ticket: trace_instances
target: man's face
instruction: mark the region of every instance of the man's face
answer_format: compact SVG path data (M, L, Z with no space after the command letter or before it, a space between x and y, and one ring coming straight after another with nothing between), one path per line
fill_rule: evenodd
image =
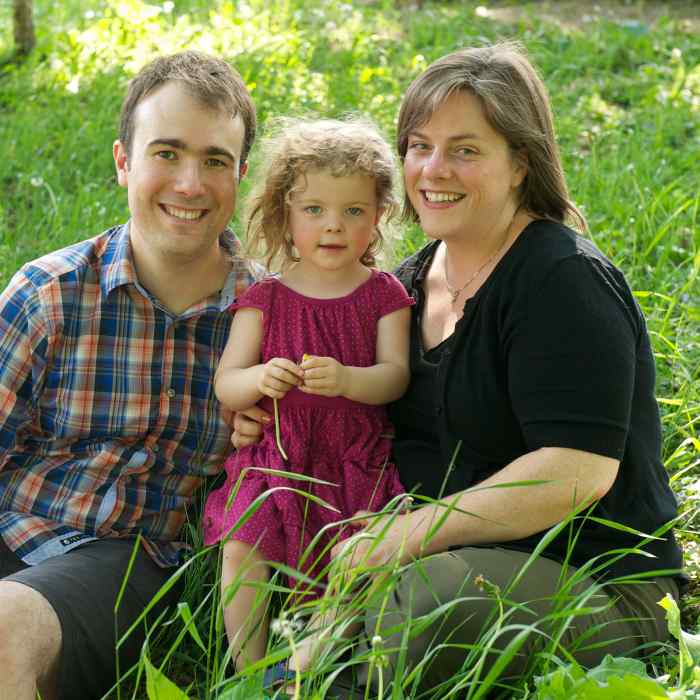
M239 165L246 131L240 116L232 118L224 112L206 107L193 97L178 82L168 82L142 100L135 110L131 154L128 160L123 146L118 140L113 146L119 184L128 189L128 201L132 218L130 232L135 257L178 266L219 254L218 238L235 210L239 178L246 170Z

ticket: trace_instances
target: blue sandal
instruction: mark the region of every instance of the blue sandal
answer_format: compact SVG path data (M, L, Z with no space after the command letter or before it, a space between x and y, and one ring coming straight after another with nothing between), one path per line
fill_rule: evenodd
M266 669L263 675L263 690L268 691L274 691L281 688L288 683L294 682L296 676L294 672L289 669L287 661L281 661ZM276 693L273 697L280 699L290 697L285 694Z

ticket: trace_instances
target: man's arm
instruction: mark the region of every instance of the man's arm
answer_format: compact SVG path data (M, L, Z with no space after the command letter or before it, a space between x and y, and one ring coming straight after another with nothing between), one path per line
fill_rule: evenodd
M18 272L0 297L0 470L4 454L15 447L18 433L31 419L31 410L37 385L43 378L48 347L52 334L46 324L35 289L23 273Z

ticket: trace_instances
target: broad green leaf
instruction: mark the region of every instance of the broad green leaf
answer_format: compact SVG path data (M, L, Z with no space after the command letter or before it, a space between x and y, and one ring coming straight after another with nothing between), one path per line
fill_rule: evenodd
M147 681L147 693L149 700L189 700L189 696L185 693L174 683L165 676L160 670L153 666L148 658L144 657L143 659L146 671Z

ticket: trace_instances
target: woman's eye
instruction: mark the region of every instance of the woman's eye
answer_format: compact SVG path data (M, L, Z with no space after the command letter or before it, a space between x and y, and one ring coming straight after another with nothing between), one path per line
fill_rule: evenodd
M475 150L470 147L462 146L457 149L457 153L461 156L470 156L475 154Z
M426 150L429 148L428 144L427 144L423 142L410 142L408 148L411 150L416 150L421 151Z
M155 154L157 158L160 158L166 160L173 160L177 157L176 156L175 152L167 150L168 151L160 151Z
M217 158L209 158L206 162L206 166L213 168L223 168L227 167L227 163Z

